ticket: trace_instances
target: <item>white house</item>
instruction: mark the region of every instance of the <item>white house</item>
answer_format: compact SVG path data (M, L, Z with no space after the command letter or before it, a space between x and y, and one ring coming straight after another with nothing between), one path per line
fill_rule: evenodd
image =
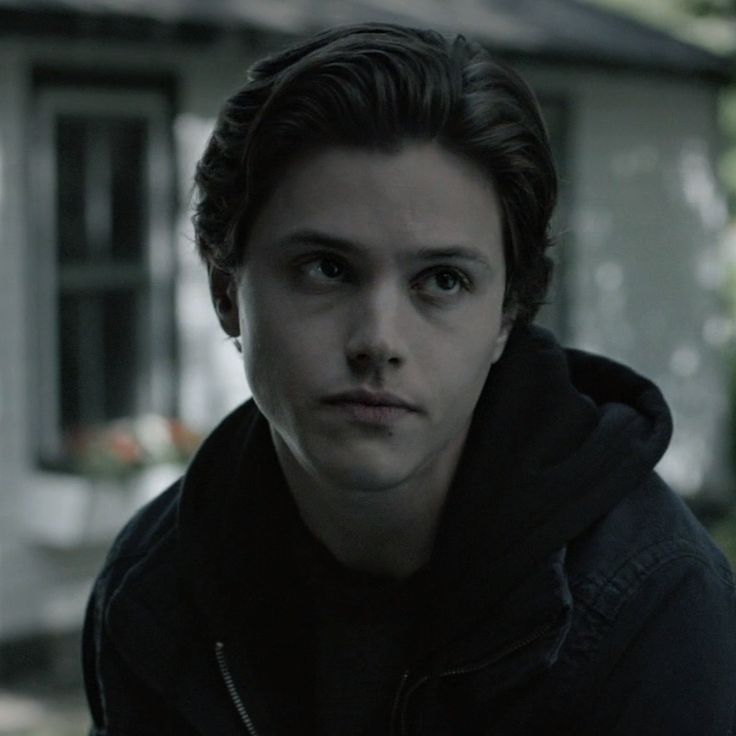
M544 318L566 342L622 358L657 380L673 407L677 428L672 448L661 465L661 471L681 493L721 497L730 489L723 437L727 396L719 353L735 332L718 307L726 208L714 172L718 146L715 101L729 74L725 61L633 22L571 0L403 0L253 0L240 2L177 0L0 0L0 501L0 640L78 627L91 579L113 534L137 505L161 488L174 470L164 466L125 485L94 482L67 469L65 437L76 426L151 413L180 419L203 432L246 395L236 353L220 333L210 307L202 269L193 252L188 208L192 173L222 99L242 82L248 63L287 38L336 22L381 19L459 30L475 36L526 74L541 98L565 182L560 215L559 281ZM151 419L145 426L155 437L161 426Z

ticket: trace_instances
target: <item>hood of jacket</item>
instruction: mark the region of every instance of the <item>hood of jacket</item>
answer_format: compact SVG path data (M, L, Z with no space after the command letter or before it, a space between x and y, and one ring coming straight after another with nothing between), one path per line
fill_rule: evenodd
M449 493L430 565L422 573L428 582L430 601L439 601L427 617L427 640L437 646L456 638L491 611L538 568L612 509L626 494L634 492L650 474L667 447L671 433L671 415L656 385L620 363L584 352L561 348L550 333L540 328L515 327L502 357L492 368L475 411L467 442ZM216 632L227 626L226 617L248 589L251 600L270 600L270 611L287 610L296 603L297 587L287 541L301 523L277 461L266 420L251 400L231 414L207 439L185 476L179 512L179 532L182 571Z
M450 636L472 625L538 570L542 562L592 527L629 493L634 493L650 475L669 444L672 430L671 414L658 388L649 380L617 362L579 350L561 348L550 333L540 328L516 328L512 332L503 358L494 365L477 406L462 459L447 502L436 545L432 577L438 589L433 599L456 602L450 609L440 605L435 612L434 642L442 643L437 631Z

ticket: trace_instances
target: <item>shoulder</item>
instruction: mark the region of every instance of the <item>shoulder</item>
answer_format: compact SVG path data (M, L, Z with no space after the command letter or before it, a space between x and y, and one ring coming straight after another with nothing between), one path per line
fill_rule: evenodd
M568 547L568 570L571 586L579 599L608 615L614 615L616 609L654 577L660 581L687 569L711 577L724 592L733 595L734 579L729 564L703 527L684 503L659 476L653 473L643 485L629 494L602 519Z
M182 480L180 479L137 511L120 531L111 546L96 581L94 593L106 599L121 583L130 569L143 564L157 564L155 560L168 557L166 550L172 547L176 532L179 503L181 492Z
M178 557L178 515L181 481L177 482L140 509L121 530L110 549L105 562L94 583L88 603L84 635L89 649L96 651L95 657L99 660L121 656L132 670L144 676L164 659L172 660L181 641L181 630L190 626L189 608L182 605L182 586L180 581ZM157 682L158 676L148 678L150 682ZM166 652L166 657L159 656L162 651Z
M562 688L568 693L567 706L577 698L579 714L588 713L591 732L614 723L622 727L614 733L725 733L732 725L736 703L736 601L733 575L727 561L682 500L655 474L628 496L592 528L568 547L566 566L574 605L570 634L560 655ZM642 723L652 727L638 731Z
M108 554L107 564L113 564L123 558L138 557L148 554L152 548L162 543L176 527L178 508L183 479L179 479L166 490L139 509L120 531L112 545Z

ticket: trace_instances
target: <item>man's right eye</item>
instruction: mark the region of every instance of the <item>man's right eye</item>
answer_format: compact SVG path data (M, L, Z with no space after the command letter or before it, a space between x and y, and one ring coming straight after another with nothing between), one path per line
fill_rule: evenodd
M299 272L306 278L314 282L321 283L342 280L346 274L346 270L345 265L335 258L324 256L318 256L302 260L299 265Z

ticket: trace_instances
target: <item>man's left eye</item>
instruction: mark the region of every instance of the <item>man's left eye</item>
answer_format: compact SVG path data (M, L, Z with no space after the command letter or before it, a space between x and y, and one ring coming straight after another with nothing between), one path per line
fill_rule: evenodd
M463 274L455 269L447 268L440 268L431 271L421 276L415 285L416 289L433 296L451 296L456 294L462 290L470 290L470 286L469 279Z

